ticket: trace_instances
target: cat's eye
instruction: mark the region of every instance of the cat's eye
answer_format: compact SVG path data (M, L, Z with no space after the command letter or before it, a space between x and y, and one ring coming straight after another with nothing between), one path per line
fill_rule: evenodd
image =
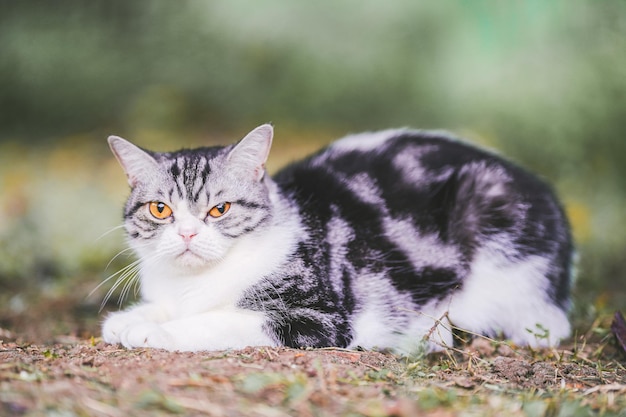
M163 220L168 218L172 215L172 211L170 207L162 202L150 202L149 205L149 210L152 216L158 219Z
M218 218L222 216L228 212L232 204L228 202L224 202L217 205L210 209L208 213L209 215L210 216L214 218Z

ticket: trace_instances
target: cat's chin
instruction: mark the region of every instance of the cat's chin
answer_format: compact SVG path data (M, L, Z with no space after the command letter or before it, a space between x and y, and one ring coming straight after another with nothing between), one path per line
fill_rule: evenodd
M218 263L218 259L208 259L205 257L201 256L194 252L189 250L187 250L174 258L174 262L175 266L183 270L200 270L209 268L213 266Z

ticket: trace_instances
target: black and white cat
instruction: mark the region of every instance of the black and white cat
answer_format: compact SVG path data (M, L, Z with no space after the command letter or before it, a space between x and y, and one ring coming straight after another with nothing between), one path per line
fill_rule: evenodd
M392 130L348 136L306 159L288 166L272 178L264 171L273 137L273 126L261 125L235 145L164 153L145 151L123 139L111 136L108 142L125 171L132 190L123 214L129 242L139 258L138 269L142 302L128 309L108 316L103 325L103 340L129 347L148 347L190 351L241 348L252 345L283 345L293 347L337 347L389 348L404 354L419 349L439 350L453 344L451 325L479 334L504 336L521 345L552 345L570 334L568 313L573 249L567 220L551 189L531 174L496 156L437 132Z

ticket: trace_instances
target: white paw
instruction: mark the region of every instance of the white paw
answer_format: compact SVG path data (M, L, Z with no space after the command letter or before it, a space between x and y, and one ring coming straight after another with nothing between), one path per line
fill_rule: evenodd
M122 345L128 348L146 347L163 349L172 351L175 350L175 346L174 337L159 325L155 323L147 322L142 322L127 327L120 333L120 341Z
M103 340L107 343L113 344L120 343L121 341L120 337L124 330L133 325L141 321L141 318L131 312L117 312L109 315L104 322L102 328L102 334Z

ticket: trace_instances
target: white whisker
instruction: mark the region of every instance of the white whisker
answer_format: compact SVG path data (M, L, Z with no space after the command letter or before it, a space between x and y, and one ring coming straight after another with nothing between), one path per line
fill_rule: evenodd
M119 275L114 285L108 292L101 305L101 310L102 310L116 289L123 285L118 300L118 305L120 308L132 289L133 289L135 296L140 292L141 284L141 274L145 267L156 261L160 260L161 256L161 252L159 251L150 256L134 262L123 268L114 275Z
M116 259L121 255L126 252L134 250L131 248L127 248L118 252L107 264L105 268L105 270L109 268L112 262Z
M134 275L129 275L129 278L125 280L125 282L122 288L120 295L118 299L118 307L120 307L121 308L124 301L127 297L130 289L135 281L138 280L139 276L138 274L132 274Z
M99 237L95 239L96 242L107 236L117 230L120 229L124 228L126 226L123 224L114 227L100 235Z
M137 277L141 267L140 264L141 260L137 260L128 265L106 279L91 292L93 293L104 284L114 277L118 277L117 278L113 286L109 289L104 298L101 304L100 311L104 308L109 299L118 287L123 283L130 278Z
M89 293L87 297L90 297L99 289L106 283L110 280L114 278L125 271L128 268L140 261L136 261L128 265L117 272L111 275L110 275L99 284Z

